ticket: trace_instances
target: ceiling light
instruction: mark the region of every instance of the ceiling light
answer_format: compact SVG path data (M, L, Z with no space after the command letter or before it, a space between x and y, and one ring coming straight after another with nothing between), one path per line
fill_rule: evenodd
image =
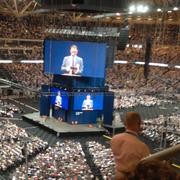
M139 46L136 44L133 46L136 48Z
M176 11L178 10L178 7L174 7L173 10Z
M162 12L162 9L158 8L157 11L158 12Z
M116 16L120 16L121 15L118 11L116 14Z
M169 10L168 13L172 13L173 12Z

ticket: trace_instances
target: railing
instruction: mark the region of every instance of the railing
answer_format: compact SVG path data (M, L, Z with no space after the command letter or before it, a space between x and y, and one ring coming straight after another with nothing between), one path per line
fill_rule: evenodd
M0 78L0 82L1 82L8 85L21 89L25 89L31 92L39 93L40 92L36 89L33 89L22 85L17 83L15 83L11 81L4 79Z
M142 161L158 160L168 160L173 157L180 154L180 144L178 144L174 146L163 150L153 154L143 159Z

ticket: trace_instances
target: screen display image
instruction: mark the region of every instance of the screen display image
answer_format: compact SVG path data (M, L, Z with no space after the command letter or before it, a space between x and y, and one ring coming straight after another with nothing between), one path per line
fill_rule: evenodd
M91 110L102 110L103 108L103 100L104 98L103 93L76 93L74 96L74 110L90 111Z
M49 40L45 40L44 45L44 72L48 74L57 74L69 76L78 76L91 77L104 78L105 74L105 70L106 50L106 44L104 43L83 42L65 41Z
M68 94L67 92L57 88L51 88L51 104L55 106L57 108L61 108L67 110L68 110Z

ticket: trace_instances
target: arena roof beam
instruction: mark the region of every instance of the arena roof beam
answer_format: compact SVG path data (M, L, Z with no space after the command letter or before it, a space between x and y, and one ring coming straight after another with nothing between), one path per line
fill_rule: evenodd
M6 1L8 0L3 0L3 1L5 4L8 10L10 10L14 15L14 11L12 7L10 6L12 5L8 5L10 4Z
M21 15L23 15L27 9L31 6L34 1L30 1L20 12Z

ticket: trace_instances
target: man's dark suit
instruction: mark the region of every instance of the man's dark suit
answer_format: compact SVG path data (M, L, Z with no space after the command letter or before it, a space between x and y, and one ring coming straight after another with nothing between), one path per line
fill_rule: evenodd
M81 74L83 71L83 59L81 57L75 56L76 57L70 56L66 56L65 58L64 56L63 62L61 68L61 70L66 72L69 73L68 68L73 67L77 68L78 70L77 74Z

